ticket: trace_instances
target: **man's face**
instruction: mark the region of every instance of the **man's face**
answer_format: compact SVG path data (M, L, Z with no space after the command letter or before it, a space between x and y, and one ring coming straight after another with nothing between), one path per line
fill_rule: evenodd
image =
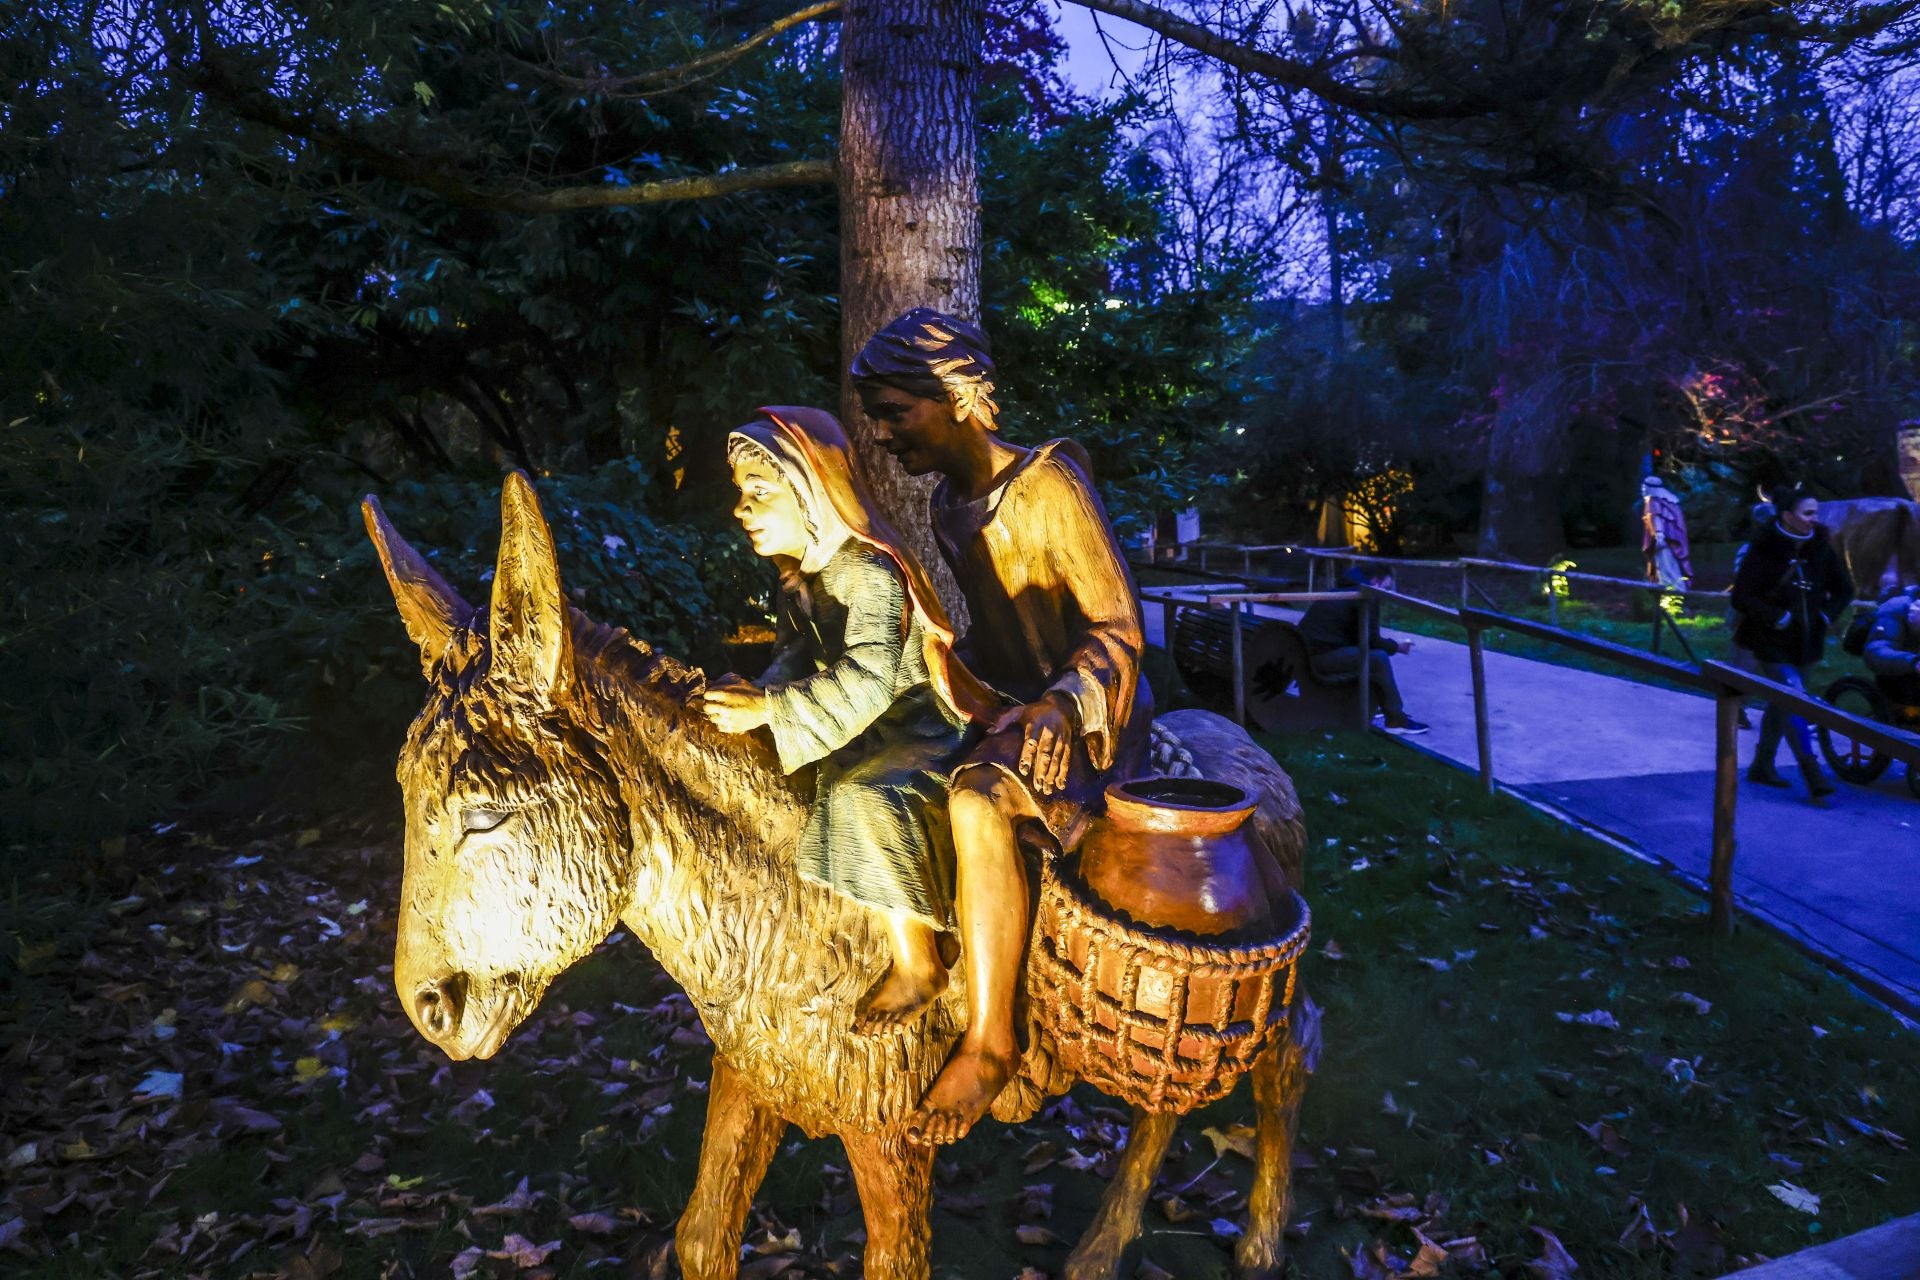
M946 399L934 399L914 395L884 384L863 382L856 385L864 413L878 428L874 443L894 457L909 475L950 471L964 441L979 428L956 421Z

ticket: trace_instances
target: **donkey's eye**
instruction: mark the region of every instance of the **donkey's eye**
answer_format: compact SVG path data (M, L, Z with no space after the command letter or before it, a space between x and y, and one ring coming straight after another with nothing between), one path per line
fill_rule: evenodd
M503 824L511 815L511 811L473 807L462 810L462 831L469 834L494 830Z

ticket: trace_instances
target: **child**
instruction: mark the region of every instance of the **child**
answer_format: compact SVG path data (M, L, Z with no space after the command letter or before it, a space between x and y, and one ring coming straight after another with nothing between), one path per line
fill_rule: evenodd
M758 555L774 559L782 574L777 658L757 683L726 676L704 693L707 714L726 733L768 727L785 772L816 764L816 797L795 858L800 874L871 906L886 918L893 963L856 1009L854 1029L870 1034L908 1024L948 985L936 935L951 927L953 858L946 820L947 782L969 715L959 708L982 696L951 657L952 630L918 563L882 517L854 467L850 447L837 419L820 410L778 408L729 434L728 453L741 498L734 509Z

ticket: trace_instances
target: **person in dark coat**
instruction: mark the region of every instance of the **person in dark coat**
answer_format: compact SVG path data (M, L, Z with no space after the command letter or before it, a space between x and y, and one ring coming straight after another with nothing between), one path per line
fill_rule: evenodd
M1314 673L1321 678L1357 676L1361 665L1363 613L1371 612L1371 623L1365 643L1370 650L1368 665L1373 703L1383 714L1386 731L1404 736L1428 732L1428 726L1407 716L1389 658L1412 648L1412 641L1395 641L1382 636L1378 610L1364 611L1360 601L1315 601L1308 608L1299 623ZM1356 567L1343 575L1343 583L1352 588L1371 586L1391 590L1393 581L1389 570L1367 571Z
M1823 527L1817 523L1818 500L1804 488L1796 486L1775 492L1776 519L1756 533L1734 579L1730 603L1740 618L1735 640L1754 655L1765 677L1803 692L1807 670L1821 659L1829 627L1841 616L1853 598L1852 580ZM1779 743L1786 737L1815 803L1826 806L1834 789L1815 756L1807 723L1769 703L1762 720L1756 752L1747 774L1750 782L1786 788L1774 765Z
M1920 588L1910 588L1885 600L1878 608L1862 655L1882 691L1891 699L1904 705L1920 705Z

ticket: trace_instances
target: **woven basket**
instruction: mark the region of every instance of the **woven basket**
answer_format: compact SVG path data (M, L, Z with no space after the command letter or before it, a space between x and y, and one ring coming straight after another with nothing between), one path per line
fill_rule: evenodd
M1068 868L1051 858L1043 870L1029 987L1038 1021L1052 1034L1064 1069L1110 1094L1153 1112L1185 1113L1230 1093L1238 1077L1284 1028L1295 985L1296 963L1309 939L1309 911L1298 893L1276 907L1272 938L1258 941L1217 941L1129 924L1087 892Z

